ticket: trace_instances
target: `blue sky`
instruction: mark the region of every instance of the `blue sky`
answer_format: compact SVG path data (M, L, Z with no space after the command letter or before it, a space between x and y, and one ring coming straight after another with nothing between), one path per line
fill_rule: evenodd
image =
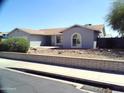
M76 24L99 24L103 24L107 25L106 21L105 23L105 18L110 9L111 4L113 0L7 0L2 8L0 12L0 31L6 32L10 31L15 28L28 28L35 29L48 28L61 27L65 27L70 26ZM116 35L110 28L106 26L106 30L108 34Z

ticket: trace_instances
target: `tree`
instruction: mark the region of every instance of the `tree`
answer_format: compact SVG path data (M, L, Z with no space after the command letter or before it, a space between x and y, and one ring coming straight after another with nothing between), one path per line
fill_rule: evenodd
M124 37L124 0L115 0L115 2L113 2L112 7L112 8L107 16L107 20L108 24L113 28L111 29L118 31L121 36Z

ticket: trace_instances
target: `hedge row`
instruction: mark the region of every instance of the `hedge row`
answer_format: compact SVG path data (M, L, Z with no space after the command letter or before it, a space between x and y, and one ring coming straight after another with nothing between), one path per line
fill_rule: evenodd
M10 38L3 40L0 44L0 51L4 51L17 52L25 52L23 53L27 52L30 46L30 44L28 40L23 38Z

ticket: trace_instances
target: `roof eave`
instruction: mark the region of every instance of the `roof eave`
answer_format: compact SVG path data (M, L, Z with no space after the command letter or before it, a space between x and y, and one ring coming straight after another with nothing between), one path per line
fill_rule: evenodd
M92 30L95 32L101 33L101 31L97 30Z
M30 33L30 35L35 35L46 36L50 36L57 35L61 35L63 33L51 34L36 34Z

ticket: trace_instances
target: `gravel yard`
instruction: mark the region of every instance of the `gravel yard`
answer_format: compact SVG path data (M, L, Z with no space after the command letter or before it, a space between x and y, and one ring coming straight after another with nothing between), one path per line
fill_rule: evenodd
M31 49L27 52L30 54L35 54L50 55L65 56L79 57L92 58L107 59L117 59L124 60L124 50L117 50L103 49L94 49L96 50L90 49L51 49L37 48L29 48Z

